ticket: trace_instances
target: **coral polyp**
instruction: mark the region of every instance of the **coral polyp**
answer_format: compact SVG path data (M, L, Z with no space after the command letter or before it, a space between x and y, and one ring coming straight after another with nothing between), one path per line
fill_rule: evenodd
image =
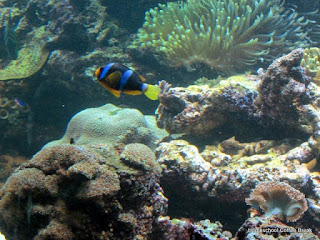
M282 52L300 46L306 46L306 33L300 28L309 23L292 11L287 11L283 6L284 0L243 0L239 1L229 0L216 1L210 0L199 1L195 0L189 0L185 2L171 2L166 5L161 4L157 7L146 12L145 23L138 33L138 38L135 44L139 46L141 50L150 50L164 63L173 67L184 66L191 70L198 62L206 64L212 68L223 71L229 71L233 69L240 69L255 64L260 60L267 59L278 54L281 46Z

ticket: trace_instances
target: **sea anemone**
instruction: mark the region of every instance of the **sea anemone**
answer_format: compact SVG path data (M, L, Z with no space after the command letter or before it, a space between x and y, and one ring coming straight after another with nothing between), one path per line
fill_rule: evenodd
M316 82L318 85L320 82L320 48L314 47L312 48L308 48L304 50L304 54L303 58L301 62L301 66L305 67L307 74L313 78L314 82Z
M292 187L286 183L282 182L270 182L266 181L259 184L253 191L250 195L250 197L245 199L246 203L256 209L261 208L265 213L265 217L277 216L281 219L294 222L297 221L308 208L306 199L304 194L297 190Z
M189 70L193 70L195 64L199 62L207 65L214 69L226 72L243 69L249 65L253 65L262 60L271 58L281 52L289 51L298 46L303 47L307 45L306 40L307 33L302 31L302 27L307 25L309 21L305 21L293 10L285 10L284 5L284 0L242 0L238 1L232 0L201 0L186 0L188 1L170 2L159 6L146 12L144 25L139 30L134 46L138 46L142 50L151 50L161 62L174 67L185 66Z

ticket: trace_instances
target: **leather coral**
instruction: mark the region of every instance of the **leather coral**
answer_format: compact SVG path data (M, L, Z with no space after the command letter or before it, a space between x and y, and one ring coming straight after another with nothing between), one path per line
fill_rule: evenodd
M267 182L262 182L254 189L250 195L250 197L245 199L246 203L254 208L258 209L260 207L265 213L265 217L276 216L283 220L290 221L294 222L298 220L308 208L307 202L304 194L290 186L289 184L283 182L279 182L265 181Z

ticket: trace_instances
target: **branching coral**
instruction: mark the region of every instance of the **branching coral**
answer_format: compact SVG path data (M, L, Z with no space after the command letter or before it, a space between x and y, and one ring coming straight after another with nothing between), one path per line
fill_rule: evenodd
M254 208L258 208L259 207L265 212L265 216L268 217L275 215L285 219L288 221L297 221L308 208L306 199L304 194L287 184L283 182L262 182L254 189L249 198L246 198L246 203Z
M300 29L309 22L298 17L295 11L287 11L283 6L284 0L243 0L239 1L227 0L214 1L210 0L189 0L185 2L171 2L166 5L161 4L157 7L146 12L145 23L138 33L138 40L134 43L142 49L151 49L159 59L171 66L186 66L190 71L195 63L202 62L217 70L228 71L232 69L241 69L246 66L255 64L260 58L268 58L269 54L274 55L278 54L277 47L281 48L282 52L298 46L306 46L305 38L307 34Z

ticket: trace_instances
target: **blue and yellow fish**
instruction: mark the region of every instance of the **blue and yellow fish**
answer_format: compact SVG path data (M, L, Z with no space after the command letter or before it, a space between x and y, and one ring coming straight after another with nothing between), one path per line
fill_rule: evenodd
M151 85L144 82L145 78L139 75L135 72L127 67L121 64L117 63L108 63L105 67L101 67L96 70L95 75L99 84L110 92L116 97L120 97L121 93L132 95L139 95L143 93L151 100L157 100L160 92L159 86L155 85Z

